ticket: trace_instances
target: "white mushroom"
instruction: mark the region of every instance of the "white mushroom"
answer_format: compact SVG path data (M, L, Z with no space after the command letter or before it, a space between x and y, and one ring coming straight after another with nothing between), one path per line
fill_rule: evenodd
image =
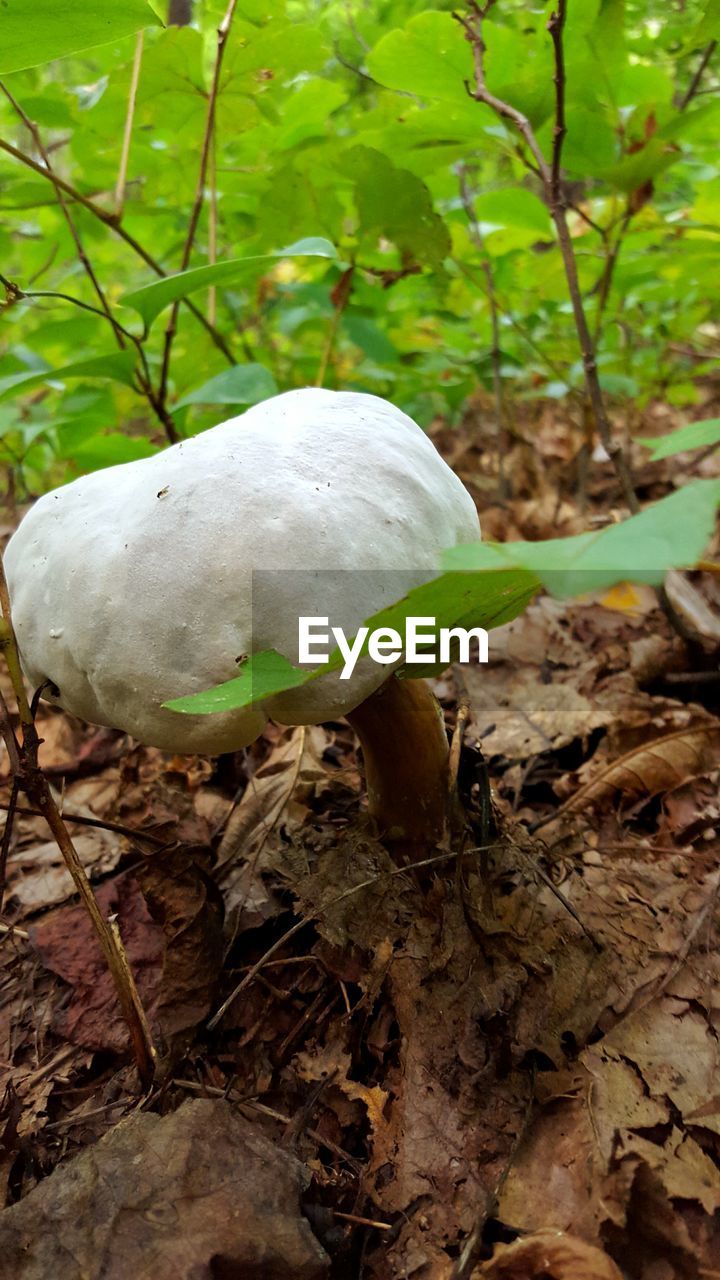
M26 675L35 686L49 679L59 690L59 705L88 721L124 729L142 742L177 752L219 753L250 744L262 731L268 716L285 723L319 723L353 711L388 680L388 670L364 658L349 681L332 675L249 708L208 716L184 716L161 704L234 677L239 656L272 647L297 662L299 614L325 616L351 636L366 618L438 569L441 549L479 538L479 524L472 499L418 425L386 400L360 393L307 389L288 392L152 457L89 474L39 499L8 544L5 561L18 640Z

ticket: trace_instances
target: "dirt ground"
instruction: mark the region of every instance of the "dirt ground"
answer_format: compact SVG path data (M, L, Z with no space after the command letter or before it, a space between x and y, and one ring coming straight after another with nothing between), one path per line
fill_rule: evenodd
M0 1278L24 1280L328 1277L369 1280L463 1280L471 1275L509 1280L709 1280L720 1275L720 935L720 734L717 648L720 637L720 580L693 573L668 585L692 638L675 635L650 588L625 586L568 605L543 596L520 619L490 636L490 665L451 670L435 685L452 732L459 703L470 702L458 779L471 821L467 834L415 875L394 865L364 816L361 763L348 725L269 730L251 749L219 760L169 756L40 706L41 756L104 912L116 914L160 1056L157 1083L142 1093L111 984L91 929L42 818L21 812L15 823L0 936L3 1111L0 1117ZM573 533L624 515L607 467L578 468L579 428L557 404L531 411L508 462L515 497L497 504L489 409L479 402L458 431L437 424L433 438L477 499L485 536L540 538ZM657 498L691 475L719 474L716 455L648 464L636 449L633 472L642 501ZM679 425L662 406L648 408L641 435ZM3 801L9 799L8 761L2 757Z

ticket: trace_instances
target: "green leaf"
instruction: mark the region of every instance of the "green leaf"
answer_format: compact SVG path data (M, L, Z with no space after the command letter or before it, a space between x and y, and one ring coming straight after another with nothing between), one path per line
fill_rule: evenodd
M98 45L114 42L143 28L163 25L145 0L61 0L3 0L0 21L0 74L32 67Z
M135 461L152 456L160 450L149 441L142 438L127 436L121 433L112 432L94 436L65 454L85 471L90 471Z
M521 228L533 233L536 237L551 234L551 221L547 206L533 192L520 188L509 188L485 193L477 197L474 203L476 218L486 233L490 233L493 229L509 227Z
M409 592L403 599L374 615L366 624L372 631L386 626L404 633L407 617L431 617L435 619L437 628L480 627L490 630L511 621L521 613L540 588L540 583L535 575L522 568L501 569L497 572L484 573L448 572ZM447 665L430 662L426 665L411 664L400 669L406 678L420 678L438 673ZM330 654L329 664L340 665L335 654Z
M342 317L342 328L347 334L351 341L357 346L371 359L379 364L386 363L390 364L397 359L397 350L381 327L370 318L347 311Z
M183 397L173 408L177 409L194 404L222 404L253 405L277 394L278 388L274 378L270 372L260 364L252 363L245 365L238 365L223 371Z
M472 79L472 54L458 23L446 12L428 11L411 18L404 29L394 30L383 36L368 56L367 63L371 75L383 85L431 99L439 99L454 102L462 101L466 95L464 82Z
M250 656L242 665L241 674L206 691L172 700L162 705L174 711L192 714L207 714L241 708L266 699L274 695L299 686L316 677L320 673L297 668L278 652L274 650L267 650Z
M678 150L665 143L661 138L653 137L639 150L626 156L619 162L610 166L603 171L603 176L618 189L625 192L632 192L654 178L679 161L681 154Z
M375 248L379 238L384 237L394 243L400 251L404 262L415 262L439 269L450 250L450 237L444 222L435 211L428 188L416 175L407 170L396 168L387 157L375 149L363 146L354 146L344 156L343 169L354 178L356 204L359 216L361 237L370 239L370 248Z
M484 626L488 629L511 620L521 611L540 587L535 576L516 570L498 574L447 573L410 592L399 601L373 615L365 624L372 631L381 627L391 627L403 631L406 618L410 616L434 616L438 626ZM165 704L171 710L197 714L234 710L307 683L342 667L345 661L339 649L335 649L323 665L313 669L299 669L273 649L249 656L240 675L209 690L179 698ZM402 670L405 675L419 678L436 669L437 664L422 666L414 664ZM361 652L367 653L367 642Z
M133 387L132 375L135 363L134 353L130 351L112 351L106 354L74 362L56 369L46 369L40 372L34 371L12 374L0 379L0 400L12 397L16 392L21 393L47 382L62 381L68 378L82 377L105 378L120 382L128 386Z
M229 260L171 275L125 295L122 300L124 305L130 306L138 312L147 326L151 325L160 312L172 303L188 296L198 290L214 285L228 283L238 278L255 263L285 258L306 257L337 258L336 248L327 240L320 237L308 237L280 250Z
M637 438L637 442L649 449L653 462L690 450L704 446L708 447L720 442L720 418L691 423L660 438Z
M454 548L444 555L446 567L479 570L513 566L532 572L549 591L562 598L606 588L622 581L638 581L660 586L668 569L691 567L701 556L715 526L715 515L720 499L720 480L701 480L687 485L624 522L594 533L536 543L478 544Z
M697 48L711 41L720 38L720 0L708 0L704 13L691 32L686 35L685 50Z
M622 523L598 532L535 543L476 543L447 551L443 560L449 570L372 616L365 623L370 632L387 626L403 633L407 617L432 617L436 628L454 627L491 629L514 619L543 586L559 598L580 595L629 580L660 585L667 570L695 565L711 535L720 498L720 480L696 481ZM166 703L170 709L201 714L232 710L302 685L342 666L343 657L337 648L322 667L303 671L273 650L251 656L239 677L208 690ZM437 662L402 667L402 674L415 679L438 670Z

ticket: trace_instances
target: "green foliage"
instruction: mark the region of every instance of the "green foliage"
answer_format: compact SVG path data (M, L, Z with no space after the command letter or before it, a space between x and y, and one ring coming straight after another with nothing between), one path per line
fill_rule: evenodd
M648 439L638 438L638 442L650 449L652 461L657 461L683 452L701 447L709 448L720 443L720 419L712 419L692 423L676 430L663 437L656 439Z
M0 380L0 400L16 396L19 391L25 393L44 383L53 384L61 384L68 378L85 378L89 377L113 379L127 386L133 387L133 372L135 365L135 355L130 351L111 351L90 358L72 362L60 368L52 369L48 367L36 372L30 370L8 375Z
M114 431L161 444L163 421L141 384L160 386L169 306L182 301L165 384L165 410L187 434L212 425L215 397L236 394L217 379L232 360L267 370L266 390L323 382L388 395L425 424L438 412L453 420L473 389L493 390L492 324L486 270L489 266L500 327L500 372L506 401L579 392L583 378L560 253L541 190L514 129L468 95L474 56L449 2L429 10L415 1L239 3L228 37L215 111L215 136L189 268L179 273L205 136L221 0L194 0L193 27L159 29L167 1L8 0L0 15L0 60L9 90L38 129L57 173L70 187L67 206L113 316L142 340L147 371L133 345L135 372L119 382L109 370L104 429L99 431L94 396L80 400L74 427L86 453L75 457L72 429L56 430L65 380L35 375L96 359L115 342L106 317L80 311L68 298L103 312L34 141L10 101L0 96L0 136L40 167L3 155L0 242L4 277L31 296L8 295L0 380L15 410L13 469L19 489L48 487L87 467L87 439ZM698 331L713 323L720 201L717 78L712 59L690 101L684 102L704 51L719 26L716 1L688 0L681 15L643 0L585 0L570 4L565 36L567 120L563 165L572 204L568 214L589 321L599 334L598 360L603 387L617 401L663 396L680 406L693 402ZM499 0L484 27L488 87L527 114L547 155L553 142L552 49L546 26L551 6ZM137 42L134 32L146 26L118 229L113 223ZM214 321L227 353L190 310ZM228 404L251 404L257 393L246 390ZM338 286L349 265L355 268L344 293Z
M0 22L0 74L35 67L52 59L120 39L145 27L159 24L159 20L145 0L105 0L99 5L96 0L14 0L3 0Z
M453 420L471 389L493 387L492 330L486 271L489 265L501 329L501 375L507 399L579 392L582 375L559 250L537 180L527 169L517 133L465 90L473 75L473 53L448 3L428 11L415 0L385 0L379 7L343 2L238 5L229 34L218 92L214 153L188 271L177 274L197 187L220 7L219 0L195 0L192 27L159 29L146 0L71 0L38 13L38 0L8 0L0 19L5 70L24 63L14 39L18 31L35 64L8 77L8 88L39 129L60 177L93 203L95 214L70 199L74 222L115 316L132 327L132 307L152 332L143 342L152 379L158 384L169 304L182 298L207 315L214 286L215 325L238 364L263 365L280 389L316 381L387 394L424 422L440 411ZM568 130L563 169L571 185L569 219L591 328L600 330L600 369L607 394L621 401L660 395L687 404L696 367L687 353L717 311L717 226L720 220L720 170L714 141L720 117L711 62L698 93L682 105L704 49L717 26L716 5L688 0L681 18L643 0L587 0L570 4L565 39ZM61 293L98 306L49 179L10 156L3 157L3 274L28 292ZM486 24L487 86L527 114L547 155L551 148L553 103L548 7L498 0ZM112 335L100 315L79 331L69 301L48 297L14 300L6 319L0 379L98 356ZM187 432L209 426L212 418L199 398L187 399L227 367L227 358L183 304L168 370L167 408ZM161 442L161 422L136 380L136 389L117 387L106 428ZM33 483L53 484L79 469L49 428L36 448ZM146 25L119 230L112 223L139 27ZM38 151L10 102L0 98L0 135L34 160ZM51 382L36 416L51 425L60 389ZM306 241L327 242L327 256L287 258ZM347 265L356 265L348 295L337 309L335 287ZM16 383L19 412L37 384ZM28 481L20 451L18 482ZM158 280L145 252L168 278ZM611 263L609 289L600 288Z
M166 307L200 290L216 285L234 282L258 263L266 263L274 259L298 257L311 257L332 258L336 256L334 245L319 237L305 239L285 248L268 253L252 255L228 261L221 261L209 266L196 268L168 276L161 280L125 295L122 300L123 305L130 306L139 313L148 328Z
M177 410L191 404L223 405L231 404L247 406L258 403L276 394L278 389L274 379L267 369L258 364L251 363L246 365L238 365L225 370L209 380L200 387L188 393L176 405Z
M720 498L720 480L700 480L687 485L628 520L597 532L533 543L482 544L452 549L446 553L445 562L449 568L481 571L501 569L510 563L535 574L539 583L558 597L570 597L609 587L625 579L660 586L668 569L692 566L700 557L711 535Z
M248 656L241 666L240 675L209 690L172 700L166 704L169 709L182 713L197 714L209 714L250 705L304 684L316 676L314 672L307 672L296 667L274 649Z

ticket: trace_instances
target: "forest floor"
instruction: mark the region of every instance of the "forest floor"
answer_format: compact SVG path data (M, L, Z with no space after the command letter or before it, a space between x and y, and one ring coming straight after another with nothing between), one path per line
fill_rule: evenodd
M720 639L720 583L694 573L674 587L676 607L698 639L687 644L672 631L650 588L628 586L566 605L545 596L490 638L490 665L453 671L435 684L452 730L459 702L470 701L459 779L476 831L463 846L440 851L423 884L394 865L367 825L355 738L346 724L269 731L251 749L219 760L167 756L40 704L41 756L104 911L116 914L161 1058L156 1086L142 1093L108 974L61 859L40 816L18 815L8 868L0 985L4 1108L0 1127L0 1278L18 1280L201 1280L217 1277L461 1280L470 1276L511 1280L709 1280L720 1275L720 828L717 646ZM479 501L485 536L538 538L570 534L619 516L609 468L591 464L582 511L574 463L579 441L561 406L528 413L526 435L505 460L517 497L498 506L488 414L476 405L460 430L436 429L434 440ZM642 501L660 496L689 476L719 473L717 455L643 464L639 447L633 469ZM495 831L481 848L481 798L490 777ZM650 407L641 434L658 434L676 425L667 409Z

